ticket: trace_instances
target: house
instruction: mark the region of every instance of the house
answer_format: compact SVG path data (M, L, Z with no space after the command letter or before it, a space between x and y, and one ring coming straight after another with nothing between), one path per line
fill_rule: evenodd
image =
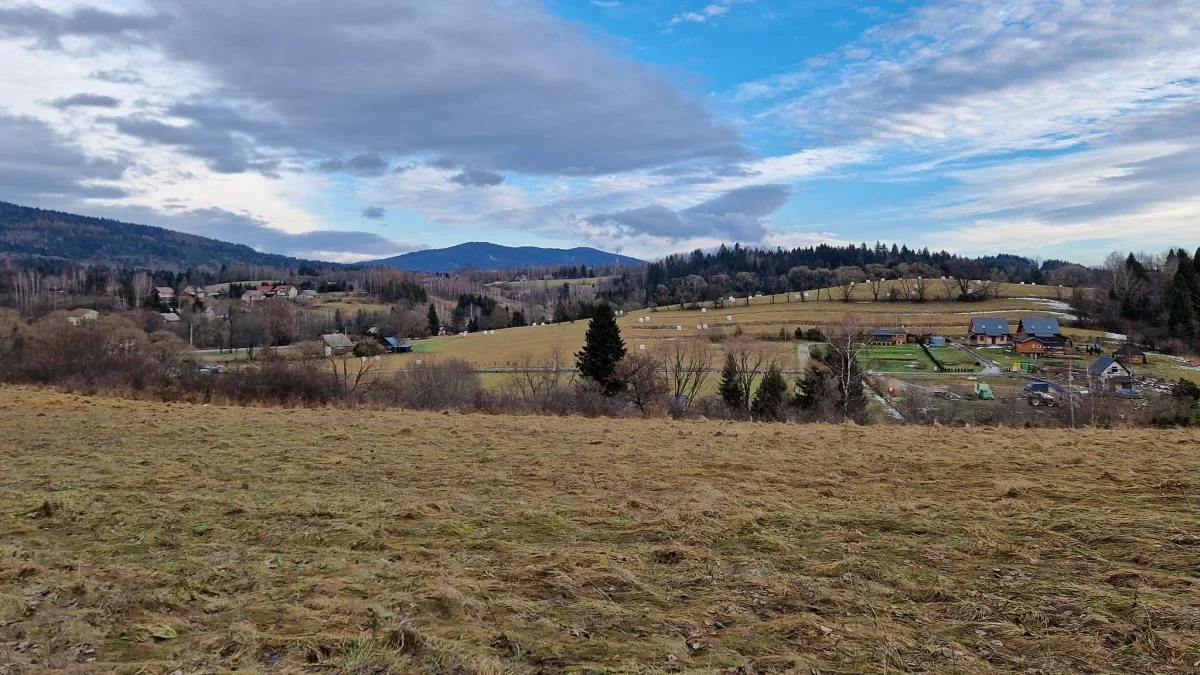
M882 329L870 331L868 342L872 345L903 345L907 343L908 339L907 331L900 329Z
M264 294L258 290L249 290L242 293L241 299L245 302L252 303L264 299Z
M300 300L311 300L316 299L318 295L317 291L310 289L300 291L298 296Z
M1018 339L1034 336L1043 339L1047 347L1054 351L1063 351L1071 342L1062 332L1058 319L1054 318L1022 318L1018 324L1016 335Z
M974 346L986 346L1007 345L1011 343L1012 337L1012 331L1006 318L972 318L967 337L969 343Z
M340 333L322 335L321 339L324 345L326 355L334 355L347 353L353 349L354 345L347 335Z
M1115 360L1125 366L1134 365L1143 365L1148 361L1145 352L1136 346L1127 343L1114 353Z
M195 297L203 293L203 289L192 285L188 285L182 290L182 294L185 295Z
M181 317L174 312L167 312L160 314L164 320L169 324L178 323L181 321Z
M226 320L229 316L229 308L222 306L211 306L206 308L202 314L207 320Z
M1047 344L1046 339L1035 336L1027 336L1025 337L1019 337L1014 340L1015 351L1020 354L1028 356L1041 356L1047 354Z
M163 286L165 287L155 287L155 291L156 291L160 299L165 300L170 299L175 297L175 292L173 288Z
M1132 387L1133 380L1132 375L1128 368L1111 357L1102 357L1092 364L1088 370L1090 378L1098 380L1102 388L1115 391Z
M388 353L408 353L412 351L412 345L406 342L401 342L397 337L386 337L382 339Z
M279 297L289 299L293 299L298 296L299 292L294 286L288 285L278 285L273 287L271 292L274 297Z
M99 318L99 314L97 310L82 308L70 311L67 315L67 322L71 325L77 326L86 321L93 321Z

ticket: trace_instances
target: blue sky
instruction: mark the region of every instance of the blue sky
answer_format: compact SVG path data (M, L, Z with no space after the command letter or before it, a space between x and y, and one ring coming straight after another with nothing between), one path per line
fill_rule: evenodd
M948 0L867 2L754 0L449 0L433 3L410 0L295 0L283 14L274 0L0 0L0 111L0 199L170 227L305 257L352 261L473 240L552 246L589 245L647 258L722 243L788 247L823 242L894 242L971 254L1008 252L1097 263L1113 249L1157 251L1172 245L1196 245L1200 211L1200 7L1188 0Z

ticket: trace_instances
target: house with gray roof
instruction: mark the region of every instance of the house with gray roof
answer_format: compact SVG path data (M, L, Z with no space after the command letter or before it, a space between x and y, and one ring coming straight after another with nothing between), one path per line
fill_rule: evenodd
M1133 380L1131 371L1125 366L1112 357L1105 356L1100 358L1088 368L1089 378L1099 383L1101 388L1106 390L1115 391L1127 388L1132 388Z
M981 318L977 317L971 319L967 337L968 343L974 346L994 346L1010 344L1013 336L1011 328L1006 318Z

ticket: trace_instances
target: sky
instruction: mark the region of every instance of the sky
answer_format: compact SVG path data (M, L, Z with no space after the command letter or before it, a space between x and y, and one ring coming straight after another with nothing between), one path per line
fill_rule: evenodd
M307 258L352 262L469 241L559 247L590 246L648 259L723 243L775 247L883 241L971 255L1006 253L1098 263L1112 250L1153 251L1200 244L1200 3L1189 0L457 0L0 0L0 200L165 227Z

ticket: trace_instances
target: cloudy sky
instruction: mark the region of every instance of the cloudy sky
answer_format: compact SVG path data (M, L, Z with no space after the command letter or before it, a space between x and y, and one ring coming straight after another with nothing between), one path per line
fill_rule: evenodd
M349 261L481 239L512 245L593 246L646 258L726 242L775 246L882 240L973 254L1005 252L1097 262L1112 248L1147 250L1200 242L1200 6L1195 0L719 0L162 0L0 0L0 200L159 225L307 257Z

